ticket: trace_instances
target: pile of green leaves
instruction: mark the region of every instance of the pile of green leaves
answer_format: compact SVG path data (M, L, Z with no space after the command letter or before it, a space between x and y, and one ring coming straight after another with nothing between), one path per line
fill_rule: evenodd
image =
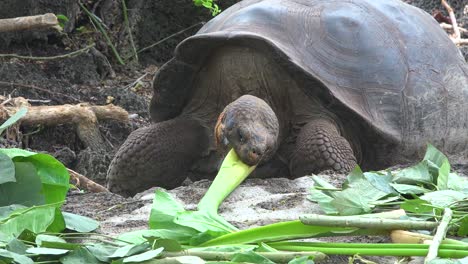
M451 171L451 166L446 156L432 145L428 145L426 153L422 161L413 166L393 171L387 170L372 172L364 172L358 167L348 175L340 190L318 176L312 176L315 184L310 193L309 199L318 203L323 211L329 215L355 215L398 208L404 209L408 215L426 220L432 219L437 220L441 219L444 208L449 207L454 213L451 230L456 231L459 236L468 236L468 181Z

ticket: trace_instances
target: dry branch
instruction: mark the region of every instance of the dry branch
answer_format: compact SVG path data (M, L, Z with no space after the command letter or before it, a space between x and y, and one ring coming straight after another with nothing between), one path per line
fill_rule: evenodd
M0 107L0 117L5 116L10 116L16 112L22 106L28 107L28 113L20 120L21 124L35 126L35 125L54 126L62 124L74 124L79 138L86 146L93 150L104 150L106 145L101 135L98 126L98 120L112 120L120 122L128 122L128 112L122 108L111 104L100 106L95 106L84 103L73 105L68 104L51 106L31 106L25 98L18 97L12 99L10 103L14 106L6 106Z
M0 19L0 32L7 32L27 30L34 30L45 29L55 27L59 24L57 17L51 13L41 15L20 17L7 19Z
M74 184L76 187L88 190L90 192L96 193L103 192L109 192L106 188L99 184L78 173L68 168L67 169L70 175L70 179L74 181L75 182Z
M445 8L449 14L454 33L450 37L454 43L454 44L458 46L463 45L468 45L468 39L462 39L461 36L460 30L457 23L455 15L453 10L446 0L441 0L441 3Z

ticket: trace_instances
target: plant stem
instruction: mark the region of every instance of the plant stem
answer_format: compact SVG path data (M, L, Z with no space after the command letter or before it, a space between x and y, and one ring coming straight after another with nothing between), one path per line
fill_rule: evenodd
M428 252L428 249L412 248L364 248L334 248L318 247L296 246L274 246L270 245L274 248L278 250L293 251L302 251L300 252L309 251L316 251L321 252L325 254L336 255L356 255L354 254L373 256L426 256ZM463 258L468 256L468 250L459 250L443 249L439 249L438 253L439 257L446 258Z
M427 263L436 258L438 254L439 247L442 241L445 237L448 229L449 222L451 221L452 217L452 210L449 208L445 208L443 217L439 226L437 229L436 233L433 238L432 242L429 248L427 256L425 259L425 263Z
M128 10L126 5L125 0L122 0L122 5L124 20L124 22L129 34L129 39L133 50L134 56L137 62L138 62L138 55L134 42L130 26L128 18Z
M209 246L233 244L239 244L265 242L304 238L336 236L375 235L387 235L390 233L386 230L370 229L361 229L340 227L342 228L305 225L298 220L282 222L248 229L224 235L201 244L200 246Z
M96 19L94 14L89 11L81 2L77 2L80 6L85 12L89 17L97 26L100 32L102 33L108 44L111 48L115 56L120 64L123 65L125 64L112 42L110 38L103 27L101 22L97 19Z
M198 205L198 210L207 212L213 214L217 214L219 206L224 200L255 168L255 166L249 166L243 163L238 157L235 151L231 149L225 158L217 175L211 185Z
M320 252L313 252L310 251L306 252L256 252L256 253L265 257L276 263L286 263L293 259L297 257L309 256L313 256L315 261L319 261L325 259L326 255ZM197 256L206 260L231 260L234 255L239 252L225 252L203 251L196 251L186 250L188 251L174 252L163 252L160 256L164 258L167 257L192 256ZM152 263L151 261L147 263Z
M283 242L276 242L268 243L269 246L298 246L317 247L340 248L402 248L429 249L429 244L417 244L395 243L338 243L316 242L303 242L285 241ZM468 250L468 245L446 244L441 244L440 249L464 250Z
M314 214L310 214L308 215L304 215L299 217L302 223L309 225L321 226L338 227L349 227L377 229L387 229L394 230L399 229L408 230L412 229L421 230L431 230L437 227L437 222L421 221L416 221L393 219L379 219L363 217L351 216L330 216Z

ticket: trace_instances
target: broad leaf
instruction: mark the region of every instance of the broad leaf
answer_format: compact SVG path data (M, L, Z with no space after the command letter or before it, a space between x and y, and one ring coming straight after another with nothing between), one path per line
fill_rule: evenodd
M65 254L69 252L69 250L61 249L48 248L38 247L32 247L34 248L29 248L26 252L31 254L44 255L61 255Z
M448 159L445 159L439 169L437 180L437 186L439 190L447 190L448 188L448 183L450 171L450 165Z
M37 153L15 148L9 149L0 149L0 153L6 154L15 162L29 162L33 164L42 183L43 193L46 203L52 203L64 201L69 188L69 175L67 170L64 165L57 160L52 156L48 154Z
M117 247L105 244L94 244L90 245L85 246L92 254L94 256L99 260L103 262L111 262L111 258L108 256L110 256L118 249Z
M149 246L146 242L145 244L133 245L129 245L119 248L110 256L108 257L113 258L120 258L130 256L136 254L138 254L144 251L149 248Z
M15 238L10 241L9 242L6 247L7 250L18 254L22 254L22 255L26 254L26 251L29 247L23 242Z
M432 212L434 208L430 205L430 203L424 200L418 199L413 199L411 200L407 200L403 202L400 206L400 208L405 210L406 211L416 213L428 213Z
M85 248L81 248L74 250L65 256L60 259L60 262L64 264L99 264L101 263L90 251Z
M468 197L468 195L465 194L457 191L449 190L443 190L441 191L436 191L427 193L420 197L423 200L430 202L432 205L437 206L442 208L446 207L454 202L460 201Z
M248 251L250 252L243 252L234 254L234 255L231 260L233 262L245 262L249 263L268 264L275 264L275 262L273 262L267 258L260 255L252 251Z
M174 222L180 225L187 226L197 230L200 232L212 231L217 232L223 232L228 233L236 230L235 228L221 217L216 215L212 215L204 211L187 211L183 212L179 212L176 216Z
M141 262L153 259L159 256L164 249L164 248L161 247L154 250L151 250L140 254L127 257L123 259L123 263L140 262Z
M65 221L66 227L66 228L74 231L83 233L87 233L91 232L95 230L99 227L99 222L95 220L88 217L78 215L71 213L66 212L62 212Z
M15 261L16 263L25 264L32 264L34 263L29 257L22 255L9 251L2 249L0 249L0 263L3 259L3 261L8 261L5 263L10 263L10 261Z
M8 217L0 221L0 232L10 236L15 237L19 235L26 229L30 230L35 233L38 233L46 231L49 225L54 221L55 215L55 209L58 204L49 204L51 205L34 206L29 208L21 209L15 211Z
M2 153L0 153L0 167L1 171L0 176L0 185L7 182L14 182L16 181L15 174L15 169L14 164L10 157Z
M37 174L35 166L29 162L15 162L16 180L15 182L10 182L4 183L0 185L0 206L6 206L14 204L19 204L27 206L40 205L44 204L45 198L43 194L41 193L42 189L42 184Z
M411 167L405 168L398 171L393 172L394 177L393 180L394 183L404 184L408 184L417 185L421 183L431 184L433 181L433 177L429 171L428 161L424 160L415 165Z
M430 192L430 190L414 185L402 184L392 183L390 184L398 193L405 194L420 194L428 192Z

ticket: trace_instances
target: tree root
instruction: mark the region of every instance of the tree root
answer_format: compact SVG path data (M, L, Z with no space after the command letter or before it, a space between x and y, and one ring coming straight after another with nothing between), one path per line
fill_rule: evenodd
M76 187L81 188L93 193L105 192L109 192L110 191L101 185L74 171L68 168L67 169L70 175L70 180L73 180Z
M16 112L20 107L27 107L29 112L20 120L21 124L33 126L37 125L50 126L55 126L61 124L74 124L79 138L85 146L97 151L105 149L106 143L100 133L98 126L98 120L112 120L120 122L128 122L128 112L122 108L111 104L100 106L95 106L85 103L81 103L74 105L69 104L49 106L31 106L27 99L20 97L8 99L11 106L0 106L0 121L7 118Z
M0 19L0 32L7 32L29 30L38 30L56 27L59 25L58 19L55 15L51 13L41 15L20 17L7 19Z

